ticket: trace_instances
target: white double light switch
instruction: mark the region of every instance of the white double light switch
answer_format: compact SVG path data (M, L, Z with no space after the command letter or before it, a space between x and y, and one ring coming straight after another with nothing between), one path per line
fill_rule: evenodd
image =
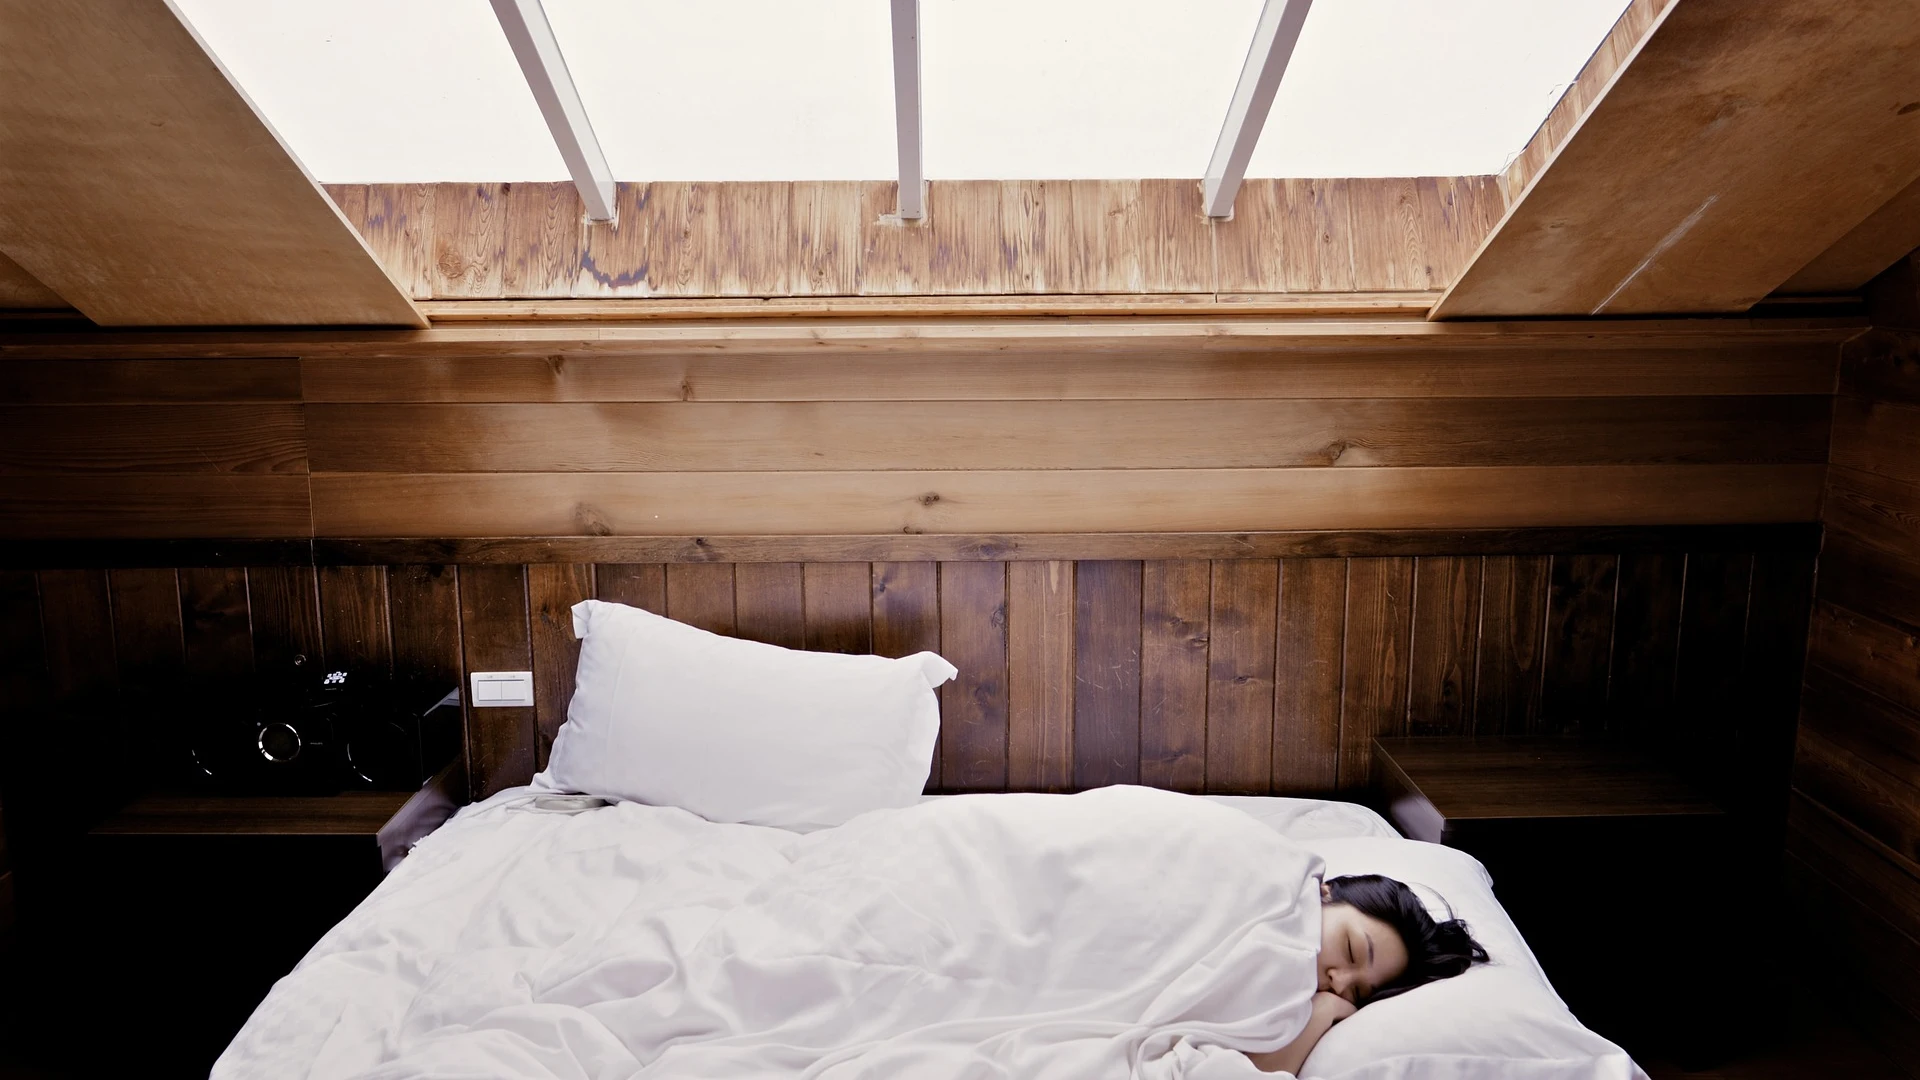
M533 705L533 681L531 671L512 671L508 672L474 672L470 674L472 703L474 707L524 707Z

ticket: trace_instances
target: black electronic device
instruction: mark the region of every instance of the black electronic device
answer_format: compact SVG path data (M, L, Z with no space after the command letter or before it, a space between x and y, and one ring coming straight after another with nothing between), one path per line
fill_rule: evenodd
M409 790L418 787L459 753L462 728L459 690L446 685L338 670L315 671L299 660L291 670L201 691L184 721L189 734L189 770L194 780L229 792L257 794L328 794L346 789Z

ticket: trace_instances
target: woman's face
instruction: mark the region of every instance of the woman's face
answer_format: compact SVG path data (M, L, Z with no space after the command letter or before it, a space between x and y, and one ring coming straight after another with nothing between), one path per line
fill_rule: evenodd
M1408 964L1408 952L1398 933L1387 923L1367 915L1348 904L1331 902L1330 890L1322 884L1322 942L1318 960L1318 990L1334 993L1359 1006L1375 991L1390 984L1405 972Z

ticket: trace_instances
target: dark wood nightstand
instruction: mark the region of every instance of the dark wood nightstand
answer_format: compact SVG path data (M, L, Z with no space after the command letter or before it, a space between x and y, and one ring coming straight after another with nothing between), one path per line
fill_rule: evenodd
M1556 988L1585 1023L1635 1052L1703 1063L1722 1057L1732 1045L1751 948L1742 920L1764 916L1770 899L1752 893L1731 816L1666 765L1626 746L1565 738L1408 738L1375 740L1375 785L1388 816L1407 837L1460 848L1487 865L1497 894L1532 946Z
M113 1039L92 1042L103 1058L93 1071L145 1075L204 1075L273 983L288 972L324 933L357 905L404 856L408 847L444 822L464 799L465 776L456 764L417 792L362 792L294 797L156 793L136 800L95 827L86 837L84 898L75 913L86 959L80 991L114 1003Z

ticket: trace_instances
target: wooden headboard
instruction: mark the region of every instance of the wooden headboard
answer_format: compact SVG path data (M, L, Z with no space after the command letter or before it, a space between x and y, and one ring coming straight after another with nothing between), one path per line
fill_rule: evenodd
M462 670L533 669L536 707L469 710L469 751L475 797L528 780L564 719L577 651L567 609L588 596L629 603L711 630L793 647L900 655L935 648L962 670L942 692L943 730L930 788L941 791L1062 790L1134 782L1190 791L1310 795L1353 790L1369 782L1371 737L1384 734L1610 732L1668 745L1703 763L1734 799L1783 790L1818 529L1783 525L1330 533L686 538L641 537L316 542L313 558L259 566L277 550L263 545L189 545L173 555L246 565L0 571L0 619L15 637L40 635L54 687L141 681L153 673L213 677L293 652L459 680ZM66 564L87 562L87 544L62 543ZM59 564L53 550L19 556ZM106 546L122 563L137 552Z

